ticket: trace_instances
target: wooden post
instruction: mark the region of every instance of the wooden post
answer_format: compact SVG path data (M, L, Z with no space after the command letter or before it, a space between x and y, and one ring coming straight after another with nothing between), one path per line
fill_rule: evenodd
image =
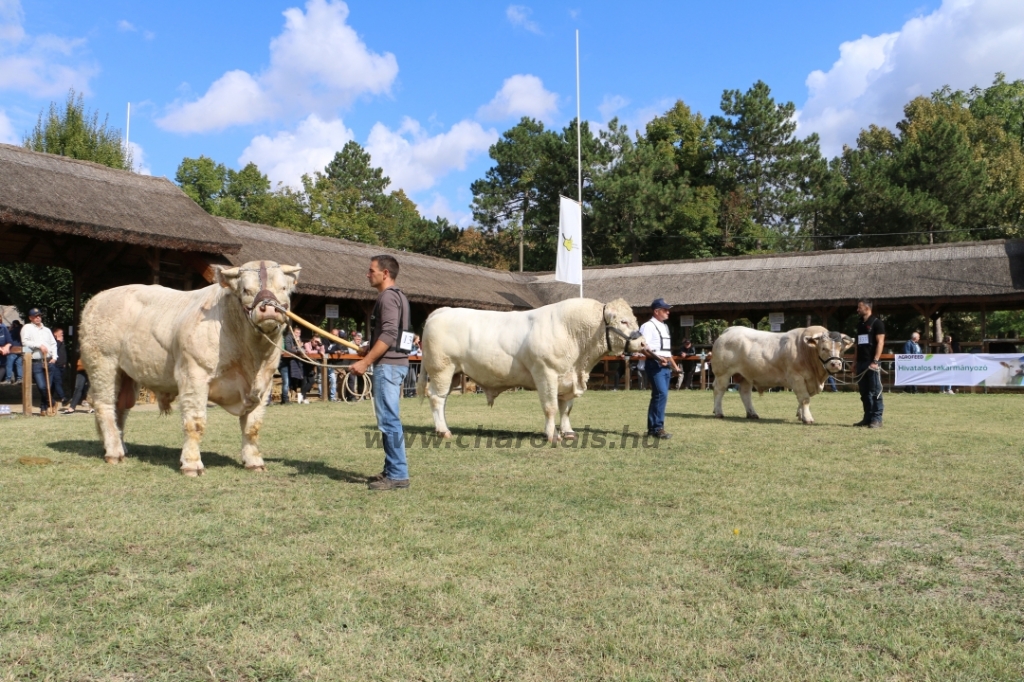
M322 402L329 400L328 377L327 358L326 347L321 355L322 364L321 367L321 394L320 398Z
M23 351L22 395L23 407L23 414L28 417L32 416L32 387L33 383L32 366L32 353L29 351Z

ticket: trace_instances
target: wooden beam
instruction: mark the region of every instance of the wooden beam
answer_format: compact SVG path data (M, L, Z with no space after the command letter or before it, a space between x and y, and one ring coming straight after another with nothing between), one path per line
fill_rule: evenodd
M25 262L40 240L40 235L34 235L28 242L26 245L18 255L17 262Z

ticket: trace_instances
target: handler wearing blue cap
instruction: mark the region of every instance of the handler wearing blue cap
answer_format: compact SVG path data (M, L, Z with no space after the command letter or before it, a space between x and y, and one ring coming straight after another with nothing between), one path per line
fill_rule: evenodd
M645 371L651 386L651 398L648 412L647 433L658 438L667 439L672 436L664 430L664 424L670 378L673 371L679 371L671 353L671 341L669 328L665 322L669 316L670 305L662 298L657 298L652 303L652 317L639 328L646 341L647 347L643 350L646 356Z

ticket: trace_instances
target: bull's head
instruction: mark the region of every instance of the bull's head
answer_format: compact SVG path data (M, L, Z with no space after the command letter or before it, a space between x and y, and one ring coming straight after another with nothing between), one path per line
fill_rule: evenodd
M646 345L644 338L639 331L639 326L631 307L624 299L620 298L605 304L604 310L606 334L608 346L618 346L611 338L616 337L625 340L625 347L623 351L613 351L611 352L633 353L640 352Z
M842 371L844 366L842 356L845 351L854 345L854 339L839 332L830 332L826 331L813 335L805 335L803 339L805 343L815 349L819 360L829 374L836 374Z
M217 278L220 285L231 290L239 300L253 324L264 333L271 333L279 330L288 321L282 309L288 310L290 306L290 296L297 282L301 266L281 265L271 261L253 261L238 267L218 270Z

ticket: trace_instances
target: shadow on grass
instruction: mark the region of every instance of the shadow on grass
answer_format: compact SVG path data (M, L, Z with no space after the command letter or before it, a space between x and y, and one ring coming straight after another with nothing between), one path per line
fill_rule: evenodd
M312 461L265 457L264 460L269 463L278 463L295 469L296 475L320 475L336 481L357 484L366 484L369 479L368 475L342 469L338 469L317 461Z
M148 445L127 443L127 457L148 464L158 466L165 466L177 472L180 468L181 449L159 445ZM87 440L71 440L47 443L49 447L58 452L77 454L83 457L94 458L102 461L104 453L102 445L99 441ZM239 461L216 453L208 452L202 452L201 457L205 468L223 467L244 468Z
M757 422L774 424L789 423L800 423L796 420L760 417L759 419L747 419L745 415L730 416L726 415L722 421L729 422L743 421L744 422ZM666 418L671 417L675 418L705 420L714 420L719 419L712 414L695 414L673 413L666 413Z

